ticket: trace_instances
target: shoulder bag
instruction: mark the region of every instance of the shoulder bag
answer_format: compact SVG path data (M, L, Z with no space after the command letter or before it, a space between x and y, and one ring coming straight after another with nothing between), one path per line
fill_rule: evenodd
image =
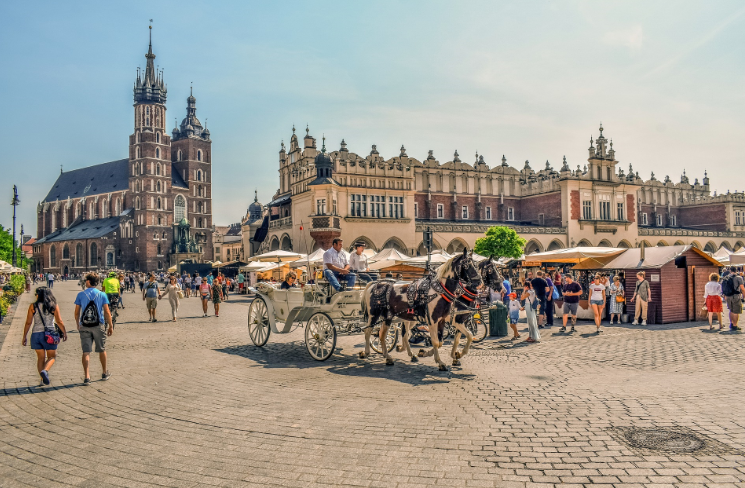
M44 316L37 304L36 303L35 308L37 313L38 313L44 327L45 341L48 344L59 344L61 340L61 331L57 325L53 323L53 327L48 326L44 319Z

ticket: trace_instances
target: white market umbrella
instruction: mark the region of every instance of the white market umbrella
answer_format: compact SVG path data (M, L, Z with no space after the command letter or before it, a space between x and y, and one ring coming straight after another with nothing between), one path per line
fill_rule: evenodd
M289 262L298 260L306 257L306 255L298 253L280 250L277 250L251 257L249 261L276 262Z
M406 255L393 248L389 248L383 250L376 254L371 258L369 258L368 263L373 263L381 261L390 259L394 260L405 260L410 258Z

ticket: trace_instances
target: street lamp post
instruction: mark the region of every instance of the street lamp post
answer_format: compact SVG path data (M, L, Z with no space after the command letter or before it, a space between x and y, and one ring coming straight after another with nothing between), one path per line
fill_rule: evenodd
M13 267L17 267L16 244L16 207L19 205L20 201L18 197L17 187L15 184L13 187L13 199L11 204L14 208L13 213L13 239L12 260Z

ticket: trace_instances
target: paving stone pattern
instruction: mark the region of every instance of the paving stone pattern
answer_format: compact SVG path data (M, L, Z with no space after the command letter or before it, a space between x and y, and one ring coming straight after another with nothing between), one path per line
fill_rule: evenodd
M557 327L544 332L542 344L517 346L506 340L485 342L463 359L463 366L441 374L430 357L415 365L396 351L397 365L387 368L379 355L365 361L356 358L362 336L340 336L336 354L323 364L310 359L302 341L302 328L286 336L272 335L264 349L251 345L246 326L248 300L242 298L225 303L220 317L201 318L198 299L182 299L182 320L168 322L169 304L160 302L158 323L149 323L139 294L127 294L119 325L108 343L111 380L83 387L78 334L61 344L50 387L39 388L33 352L20 346L24 314L16 315L0 352L0 486L144 487L149 486L356 486L413 488L427 486L668 486L745 486L745 427L742 365L745 335L711 332L700 323L650 327L614 326L598 337L592 324L581 325L575 335L560 334ZM618 428L680 428L710 441L705 450L680 454L637 449L624 442ZM58 283L55 287L67 325L72 325L74 283ZM97 357L92 362L92 377L101 378ZM20 308L24 311L31 297L26 294Z

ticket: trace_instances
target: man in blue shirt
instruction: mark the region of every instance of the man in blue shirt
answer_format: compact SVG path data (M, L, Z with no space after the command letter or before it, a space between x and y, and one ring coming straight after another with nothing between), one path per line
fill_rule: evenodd
M510 298L509 296L511 292L512 294L511 284L508 279L505 278L503 282L503 292L502 296L503 302L505 306L509 307Z
M106 336L111 336L113 332L113 325L109 307L109 302L106 294L97 289L99 278L95 273L90 273L85 277L86 289L77 294L75 301L75 319L80 338L83 353L82 360L85 376L84 385L91 385L89 367L90 355L93 349L93 345L95 342L95 349L99 356L102 367L102 381L109 380L110 374L107 369L107 357L105 349ZM81 319L81 312L85 310L92 301L95 305L99 320L98 325L88 326L84 325ZM109 324L106 330L105 324Z

